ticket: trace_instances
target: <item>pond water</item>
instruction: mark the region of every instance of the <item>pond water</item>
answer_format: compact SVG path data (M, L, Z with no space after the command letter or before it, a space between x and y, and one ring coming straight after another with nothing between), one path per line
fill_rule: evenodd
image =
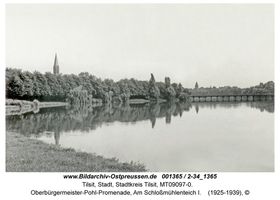
M106 106L89 109L66 109L62 108L48 109L43 109L38 113L29 113L22 115L6 116L6 130L15 131L48 143L74 148L78 151L83 151L100 155L108 158L115 157L122 162L138 162L144 164L149 171L211 171L222 172L231 171L235 172L256 171L274 171L274 102L241 102L239 103L207 103L185 104L168 104L136 106Z

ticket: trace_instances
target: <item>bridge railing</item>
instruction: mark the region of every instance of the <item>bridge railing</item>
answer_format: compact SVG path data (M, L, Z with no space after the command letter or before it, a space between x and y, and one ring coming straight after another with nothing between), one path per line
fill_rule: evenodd
M192 94L189 96L194 97L212 97L227 96L274 96L274 94L272 93L268 93L266 94Z

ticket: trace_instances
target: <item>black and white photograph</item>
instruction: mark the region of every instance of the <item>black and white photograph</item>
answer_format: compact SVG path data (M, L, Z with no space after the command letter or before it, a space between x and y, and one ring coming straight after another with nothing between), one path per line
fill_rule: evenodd
M275 172L274 147L274 80L274 4L184 4L180 3L154 4L78 4L19 4L5 4L5 90L5 111L6 139L5 168L6 172L252 172Z

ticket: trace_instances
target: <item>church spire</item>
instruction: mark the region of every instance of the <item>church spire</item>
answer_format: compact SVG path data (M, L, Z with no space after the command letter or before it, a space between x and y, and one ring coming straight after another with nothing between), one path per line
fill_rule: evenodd
M55 54L54 64L53 69L53 73L55 74L59 74L59 67L58 63L57 54Z

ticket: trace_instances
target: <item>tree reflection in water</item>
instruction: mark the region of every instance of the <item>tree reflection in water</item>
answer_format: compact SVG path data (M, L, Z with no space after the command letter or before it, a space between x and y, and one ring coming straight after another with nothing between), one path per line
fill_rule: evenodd
M86 132L90 130L93 130L99 127L104 123L119 121L120 122L134 122L146 120L150 120L152 128L155 127L156 122L156 118L166 118L166 123L171 123L171 115L175 116L179 115L182 116L183 111L189 111L191 104L157 104L135 105L124 105L126 106L108 104L105 106L86 108L74 108L70 109L60 108L54 108L42 109L38 114L31 113L27 113L23 115L18 115L6 116L6 129L9 131L14 131L19 132L27 136L36 134L45 133L47 134L53 132L55 133L57 140L59 140L59 133L64 132L78 130Z
M106 106L75 108L70 109L60 108L55 108L41 109L39 113L30 113L19 115L6 116L6 127L7 131L15 131L27 136L33 135L37 137L44 134L55 138L55 144L59 145L60 133L78 130L82 132L87 132L102 126L103 124L117 121L122 122L134 122L146 120L150 120L152 129L155 127L157 118L164 118L167 124L171 123L172 116L175 117L182 116L184 111L188 112L193 106L197 114L199 114L199 108L208 107L215 109L217 106L230 108L238 107L245 104L235 103L214 103L209 102L205 103L195 103L191 104L187 103L182 104L178 103L151 104L139 105L117 105L107 104ZM274 102L249 102L245 105L253 108L260 109L261 112L266 111L272 113L274 112Z
M241 106L245 105L252 108L258 109L262 112L265 111L270 113L274 113L274 102L272 101L262 101L258 102L241 102L243 103L237 102L208 102L204 103L200 102L196 103L192 103L192 104L195 108L197 114L199 112L199 108L208 108L215 109L216 107L229 108L237 108Z

